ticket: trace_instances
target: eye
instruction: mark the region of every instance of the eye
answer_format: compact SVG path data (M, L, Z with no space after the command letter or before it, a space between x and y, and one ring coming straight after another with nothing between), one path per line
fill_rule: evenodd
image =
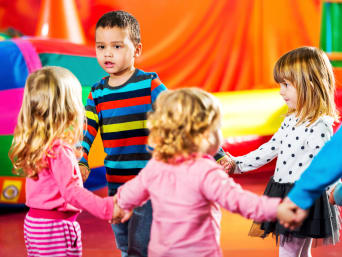
M120 45L115 45L114 47L115 49L119 49L123 47Z
M101 50L105 48L104 47L103 45L98 45L96 48Z

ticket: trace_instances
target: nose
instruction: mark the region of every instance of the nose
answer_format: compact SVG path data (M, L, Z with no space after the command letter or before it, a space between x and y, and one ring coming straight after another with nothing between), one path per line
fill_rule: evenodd
M104 53L105 57L112 57L113 55L112 51L110 49L106 49Z

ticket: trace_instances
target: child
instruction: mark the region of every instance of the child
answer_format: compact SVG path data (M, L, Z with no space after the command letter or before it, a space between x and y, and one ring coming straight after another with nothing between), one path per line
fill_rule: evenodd
M295 210L296 214L296 224L285 224L285 220L281 222L286 227L296 227L301 223L307 214L308 209L326 188L330 184L341 180L342 176L342 158L340 158L339 153L342 141L342 129L340 127L330 141L326 143L322 149L313 160L309 166L301 176L300 178L293 187L282 205L282 211L286 211L285 209ZM329 199L330 201L338 205L342 205L342 183L340 183L331 191Z
M264 194L270 196L285 197L291 188L311 162L314 157L333 134L332 125L339 118L335 107L334 98L335 83L331 65L325 52L313 47L302 47L291 51L282 56L277 62L274 69L274 77L276 82L280 84L280 94L284 99L288 107L288 113L280 128L268 142L262 145L256 150L246 155L235 158L236 164L236 173L244 172L255 169L269 162L277 157L276 169L265 190ZM300 228L291 232L276 222L266 222L261 224L262 234L258 236L264 237L271 233L280 238L279 256L311 256L311 250L312 238L323 238L325 243L335 243L339 239L337 208L329 204L326 191L324 192L311 209L308 217ZM253 226L249 235L256 236L255 231L260 232Z
M156 73L145 72L134 67L135 58L141 55L142 45L140 41L140 31L138 22L131 14L121 11L105 13L96 24L96 54L99 64L109 75L93 86L89 95L86 108L86 112L88 124L83 144L84 155L80 162L82 172L85 179L89 173L88 154L96 134L100 130L104 148L107 155L104 162L108 184L109 195L114 195L119 186L136 176L142 168L144 168L151 156L147 149L147 142L148 130L146 126L147 112L152 109L152 105L160 93L166 89L159 79ZM150 232L150 227L152 220L152 209L150 201L136 209L129 223L113 225L117 247L121 250L123 256L131 255L147 257L147 248ZM222 150L215 157L225 166L229 159ZM228 170L232 165L228 165Z
M81 86L76 77L69 71L60 67L45 67L29 75L27 79L24 91L23 101L19 115L10 152L10 158L13 164L13 168L16 174L26 174L26 204L30 209L24 221L24 232L25 242L29 256L82 256L81 231L76 218L83 208L99 218L106 220L112 220L114 203L111 197L101 198L83 188L82 179L75 154L74 145L81 139L84 119L84 108L82 103Z
M150 145L154 147L153 157L142 171L134 178L118 189L117 200L118 206L127 211L122 221L125 221L129 216L129 211L151 199L153 207L153 222L151 232L151 238L148 250L148 256L197 256L223 256L219 246L220 234L220 205L231 211L256 220L272 220L276 218L277 207L280 202L279 198L260 197L250 192L245 191L223 172L223 168L215 162L211 155L216 152L221 142L220 124L221 118L219 106L216 100L209 94L202 90L194 88L184 88L179 90L163 92L157 99L155 111L149 115L148 126L150 130L149 141Z

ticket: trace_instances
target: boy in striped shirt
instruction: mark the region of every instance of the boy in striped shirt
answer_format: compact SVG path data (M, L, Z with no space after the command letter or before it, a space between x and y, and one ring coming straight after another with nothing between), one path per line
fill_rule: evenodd
M137 20L129 13L122 11L113 11L103 15L96 24L96 54L99 64L109 75L93 85L86 104L87 127L82 144L84 154L80 162L81 171L85 180L89 173L88 158L89 151L98 131L100 131L104 149L107 155L104 161L106 169L106 178L108 182L108 195L114 195L119 186L136 176L142 168L144 168L151 156L147 149L148 130L146 126L147 114L152 109L152 105L160 93L166 89L155 73L145 72L134 67L135 58L141 55L142 45L140 41L140 29ZM116 240L117 247L121 250L123 256L147 256L147 250L150 234L150 228L152 221L152 211L151 202L147 201L143 206L135 209L132 217L127 223L112 225ZM221 162L228 159L222 150L214 157Z

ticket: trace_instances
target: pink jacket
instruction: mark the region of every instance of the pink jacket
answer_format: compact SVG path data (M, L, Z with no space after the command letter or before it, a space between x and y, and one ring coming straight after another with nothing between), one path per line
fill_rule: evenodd
M193 160L184 161L175 166L152 159L137 177L125 183L118 191L118 203L121 208L128 210L141 205L147 200L151 198L153 210L153 218L148 256L153 257L157 256L161 257L182 256L210 257L223 256L219 244L220 236L220 224L221 214L219 205L234 213L238 213L247 218L253 219L257 221L272 220L276 218L277 207L280 202L280 198L269 198L265 196L259 196L243 189L224 173L223 169L210 157L204 156Z
M49 165L49 167L39 172L37 181L28 177L26 180L26 205L32 208L47 210L68 211L75 211L86 210L95 216L101 219L108 220L112 219L113 209L113 201L112 197L103 198L96 195L84 188L77 160L73 151L72 148L64 144L60 141L56 141L53 146L53 157L46 157Z

